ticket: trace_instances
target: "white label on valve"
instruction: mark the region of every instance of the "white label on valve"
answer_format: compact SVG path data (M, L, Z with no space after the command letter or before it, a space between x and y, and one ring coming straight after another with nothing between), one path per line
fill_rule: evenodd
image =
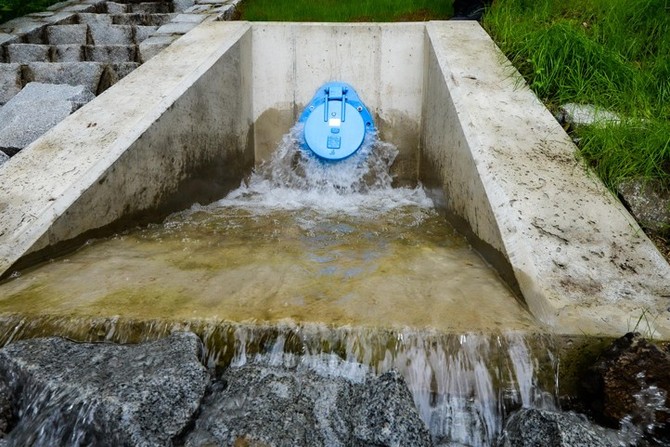
M341 123L341 120L338 118L330 118L328 122L330 127L340 127Z

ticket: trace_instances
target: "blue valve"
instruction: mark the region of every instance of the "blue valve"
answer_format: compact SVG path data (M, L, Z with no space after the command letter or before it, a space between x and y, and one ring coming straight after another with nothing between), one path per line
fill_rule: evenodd
M304 145L322 159L334 161L341 160L354 154L362 145L367 134L376 130L371 115L351 85L341 82L329 82L319 88L314 96L299 118L299 122L304 123Z

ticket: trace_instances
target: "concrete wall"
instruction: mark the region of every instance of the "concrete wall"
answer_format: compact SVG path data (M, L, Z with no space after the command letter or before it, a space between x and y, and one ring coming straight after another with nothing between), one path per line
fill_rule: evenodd
M187 207L196 202L209 203L238 185L253 164L253 152L247 142L252 121L250 96L251 36L248 23L235 23L225 27L201 27L187 35L92 102L72 115L0 168L0 274L5 272L23 255L47 248L58 249L58 244L88 235L92 231L112 225L126 225L160 218L169 212Z
M519 290L532 313L556 331L571 334L620 334L632 329L642 313L649 315L649 330L664 338L670 337L670 315L666 301L670 293L670 267L622 205L584 165L576 156L576 147L553 117L524 84L485 32L475 22L431 23L426 25L428 55L421 144L422 177L433 191L441 206L456 223L465 227L474 243L500 261L500 271Z
M257 162L267 160L281 138L297 120L298 116L320 86L329 81L337 80L350 83L370 110L384 140L394 143L401 151L394 168L400 183L414 183L416 175L423 83L424 51L424 25L420 23L386 24L339 24L253 23L253 94L254 138Z

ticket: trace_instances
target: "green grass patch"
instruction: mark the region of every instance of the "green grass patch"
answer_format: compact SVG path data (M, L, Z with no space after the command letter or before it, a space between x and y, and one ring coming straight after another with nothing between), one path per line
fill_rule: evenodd
M61 0L0 0L0 23L3 23L12 19L18 17L31 13L44 11L48 7L56 3Z
M240 19L252 21L286 21L309 22L360 22L369 21L374 22L439 20L446 19L452 16L452 6L450 1L414 0L324 0L320 1L308 0L244 0L240 6Z
M622 124L612 124L599 128L580 128L575 131L581 139L580 152L611 188L623 179L633 177L662 180L670 186L670 40L670 0L563 0L496 0L484 19L484 26L538 96L551 109L567 102L591 104L617 113L624 118Z

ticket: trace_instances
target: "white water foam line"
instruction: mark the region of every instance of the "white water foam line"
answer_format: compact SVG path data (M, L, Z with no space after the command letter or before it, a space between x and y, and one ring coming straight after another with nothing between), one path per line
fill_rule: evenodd
M618 335L632 329L642 315L649 332L661 338L670 339L670 268L624 208L575 157L576 148L555 120L523 83L485 32L474 22L322 24L213 22L200 25L0 167L0 274L8 275L25 255L48 255L51 248L115 224L132 223L216 199L238 186L253 165L266 160L316 90L324 82L337 80L353 84L374 116L382 139L396 145L399 153L391 172L400 184L424 183L438 205L468 232L474 245L498 259L502 274L522 295L533 315L551 330L567 334Z

